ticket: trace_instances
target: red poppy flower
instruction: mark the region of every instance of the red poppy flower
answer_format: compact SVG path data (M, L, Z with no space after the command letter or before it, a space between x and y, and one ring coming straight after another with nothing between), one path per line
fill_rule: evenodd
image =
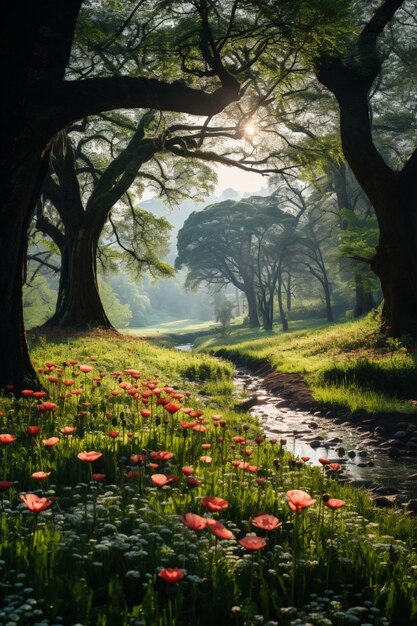
M88 451L84 451L77 454L78 459L82 460L82 461L91 463L98 459L102 457L102 453L100 452L92 451L86 452Z
M57 437L51 437L51 438L44 440L42 440L42 442L45 446L50 447L52 447L59 443L59 438Z
M183 466L181 469L182 472L187 476L192 475L194 470L192 466Z
M21 391L21 395L26 398L32 396L34 392L32 391L34 390L25 389Z
M317 460L320 462L324 467L324 465L328 465L330 462L331 461L327 458L324 458L322 457Z
M72 379L64 379L63 382L64 385L68 387L73 385L74 384L74 380Z
M270 438L270 440L269 440L272 445L276 444L277 443L277 439L275 438Z
M136 469L134 470L130 470L124 474L125 477L129 479L135 478L139 478L141 475L141 474L140 470Z
M211 444L209 443L205 443L201 445L202 449L207 450L211 449Z
M125 372L126 374L131 376L135 379L141 378L140 377L140 372L137 370L129 368L130 369L126 369Z
M4 492L11 488L14 484L13 482L5 480L1 480L3 481L0 481L0 492Z
M119 431L109 431L108 434L109 437L114 439L118 437L119 435Z
M252 525L256 527L264 530L271 531L275 530L281 526L283 522L280 522L278 518L273 515L269 514L260 514L252 519Z
M106 476L106 474L102 473L93 473L92 475L92 479L97 482L102 482L105 480Z
M309 456L302 456L301 459L304 462L306 462L311 459L310 458Z
M198 432L206 432L207 428L202 424L197 424L193 427L193 431Z
M146 455L142 454L134 454L130 456L130 461L133 463L139 463L137 464L143 463L146 459Z
M329 463L328 465L327 463L326 469L327 469L334 472L338 472L342 470L342 466L338 463Z
M41 399L47 395L45 391L37 391L33 392L33 397L35 397L37 399Z
M287 492L288 504L291 510L297 513L301 513L303 509L308 507L315 503L317 499L312 499L309 494L304 491L295 489L297 490L291 490Z
M212 420L216 421L220 421L222 418L223 417L219 414L215 414L211 416Z
M57 376L49 376L48 379L49 382L54 383L58 383L59 379Z
M208 464L212 463L212 457L207 455L202 455L204 456L200 456L200 461L204 463Z
M34 478L36 480L42 480L48 478L51 474L51 472L37 471L39 472L36 472L32 473L32 478Z
M184 429L194 428L196 426L196 422L191 422L181 421L179 424L180 427Z
M265 539L262 538L255 535L247 535L238 541L246 549L250 551L255 551L261 549L267 545Z
M34 494L29 493L24 495L20 495L19 497L24 503L29 510L35 513L41 512L49 508L53 504L53 500L49 500L44 497L39 497Z
M179 518L189 529L198 531L206 528L208 519L199 515L189 512L184 515L180 515Z
M151 481L158 487L162 487L166 485L171 484L178 482L179 482L179 478L175 475L174 475L155 474L151 476Z
M256 477L256 479L255 479L257 484L262 485L263 485L267 482L266 478L262 477Z
M282 446L286 445L287 441L287 439L285 438L281 438L280 441L280 445L282 445Z
M233 533L229 530L221 523L216 520L208 518L206 521L206 524L210 531L217 537L221 539L230 539L234 537Z
M5 434L0 434L0 443L3 444L8 444L13 443L16 439L17 437L13 435L4 433Z
M37 406L38 411L43 412L51 411L51 412L55 411L58 407L58 405L52 402L48 401L44 401L38 405Z
M80 371L81 371L86 374L93 370L93 367L89 365L80 365L79 367Z
M332 510L336 510L346 505L346 502L342 500L334 498L323 497L324 505Z
M141 416L144 417L150 417L151 415L151 411L148 409L141 409L140 412Z
M201 499L201 504L213 512L223 510L228 508L228 502L220 497L210 496L206 496Z
M68 426L64 426L64 427L60 429L60 431L63 435L68 436L69 436L75 433L77 429L74 425L74 427Z
M181 407L179 404L170 402L170 403L164 405L164 409L169 412L169 413L174 414L179 411L179 410Z
M201 480L193 476L186 476L185 480L187 487L192 488L197 488L201 484Z
M40 426L34 425L28 425L26 430L29 435L33 435L34 436L40 434L41 428Z
M152 451L154 452L150 452L150 457L156 460L164 460L166 461L171 459L175 455L171 452L167 451Z
M120 394L120 391L118 390L112 390L111 393L112 396L116 396Z
M185 574L182 570L176 567L177 568L163 568L158 572L158 576L168 584L173 584L178 582L184 578Z
M83 391L83 389L82 389L76 388L78 389L73 389L71 392L72 395L82 395Z

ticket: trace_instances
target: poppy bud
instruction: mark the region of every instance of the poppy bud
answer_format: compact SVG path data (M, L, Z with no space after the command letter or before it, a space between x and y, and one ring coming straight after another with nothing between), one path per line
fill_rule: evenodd
M115 426L117 425L117 418L115 417L113 417L111 421L112 421L112 425Z
M161 421L160 417L157 417L155 420L155 425L158 426L161 424Z
M281 468L280 467L280 463L279 459L275 458L274 460L273 458L273 466L277 469Z

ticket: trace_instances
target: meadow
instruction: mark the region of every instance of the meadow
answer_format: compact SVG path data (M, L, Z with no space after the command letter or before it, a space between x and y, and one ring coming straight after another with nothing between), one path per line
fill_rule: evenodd
M296 459L287 451L285 439L265 438L256 420L239 410L239 399L233 394L232 364L209 355L181 352L136 339L98 332L78 337L38 338L32 341L31 353L42 383L42 391L6 389L0 399L1 535L0 558L0 624L38 626L66 625L129 626L410 626L417 624L417 587L416 522L406 506L392 511L377 510L365 492L341 481L341 467L322 458L322 468L311 467L308 458Z

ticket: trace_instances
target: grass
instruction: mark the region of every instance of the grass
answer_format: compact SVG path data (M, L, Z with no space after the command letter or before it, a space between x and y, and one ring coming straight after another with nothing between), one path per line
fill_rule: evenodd
M234 412L231 394L231 365L211 356L183 353L136 340L97 333L87 337L41 340L32 346L32 355L47 394L43 399L15 397L9 389L0 398L0 433L15 435L15 441L0 443L0 535L0 623L30 626L64 625L131 626L290 626L309 624L313 626L413 626L417 623L416 576L416 525L406 506L393 512L376 509L365 493L304 462L296 464L279 441L263 439L258 423L248 415ZM287 491L304 490L314 499L297 514L289 508ZM27 492L46 498L46 511L32 513L19 497ZM278 518L278 529L271 531L254 526L252 520L262 512ZM177 517L189 513L198 514L202 530L192 530ZM216 512L203 505L205 495L224 499L228 505ZM259 551L246 550L239 541L254 532L260 541ZM347 503L336 511L323 506L322 492ZM98 452L94 462L85 462L77 456L84 451ZM55 403L44 412L37 407L45 400ZM31 475L40 470L52 474L40 480ZM29 434L27 426L40 426L41 434ZM53 447L44 444L51 436L60 439ZM191 468L193 482L187 482L184 467ZM77 428L72 435L62 435L63 427ZM165 582L165 576L180 576L179 582ZM162 398L178 406L163 409ZM80 364L92 367L83 374Z
M198 342L198 350L222 355L233 360L254 365L267 361L276 371L301 374L309 385L317 401L344 405L353 411L358 410L382 413L398 412L408 414L417 414L417 407L408 402L417 398L417 380L416 353L408 351L400 342L384 342L379 335L376 321L370 317L357 321L300 330L260 337L261 331L234 329L226 340L215 337L203 338Z

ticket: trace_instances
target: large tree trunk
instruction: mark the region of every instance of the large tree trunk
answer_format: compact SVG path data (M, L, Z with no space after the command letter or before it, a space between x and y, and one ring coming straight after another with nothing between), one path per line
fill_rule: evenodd
M96 257L99 233L95 230L91 231L85 227L81 227L77 232L71 234L68 238L68 252L66 280L61 286L60 301L54 316L45 324L49 326L74 327L84 328L97 326L113 328L103 308L98 289L96 267Z
M409 336L417 338L417 204L415 198L415 190L408 200L404 195L404 189L396 189L397 197L387 204L386 213L376 253L372 263L372 268L381 281L381 288L384 296L383 317L386 331L394 337ZM400 205L402 201L409 203L406 207Z

